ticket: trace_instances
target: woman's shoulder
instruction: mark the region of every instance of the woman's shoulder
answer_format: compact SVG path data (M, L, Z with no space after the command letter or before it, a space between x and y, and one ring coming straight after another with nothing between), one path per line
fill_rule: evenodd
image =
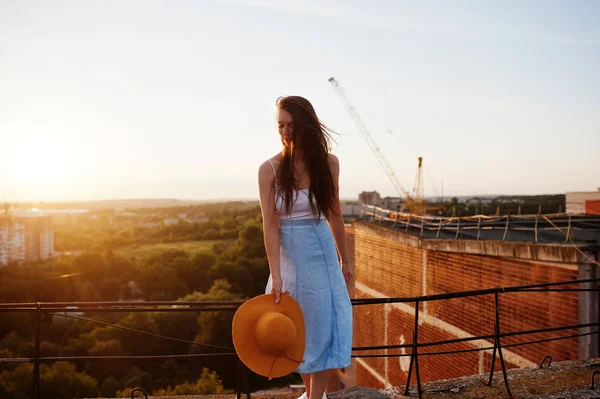
M266 160L262 163L261 164L259 168L259 173L267 173L268 170L271 174L272 174L275 169L276 171L278 167L281 159L281 154L278 153L272 157Z
M328 160L331 166L335 168L339 168L339 160L337 156L331 153L328 153Z
M261 166L266 165L270 166L271 165L275 166L277 168L281 160L281 153L278 153L276 154L265 161L261 164Z

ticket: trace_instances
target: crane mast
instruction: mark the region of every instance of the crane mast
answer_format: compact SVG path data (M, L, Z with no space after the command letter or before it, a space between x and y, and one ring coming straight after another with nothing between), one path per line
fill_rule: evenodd
M411 198L407 202L407 206L411 211L420 210L425 214L426 210L425 206L424 191L422 164L423 158L418 156L418 166L414 184Z
M390 181L399 195L402 196L410 197L409 193L403 187L390 165L385 158L379 147L373 139L355 108L349 101L344 91L336 80L332 77L328 80L333 86L339 96L364 137L366 140L371 150L374 154L387 175Z

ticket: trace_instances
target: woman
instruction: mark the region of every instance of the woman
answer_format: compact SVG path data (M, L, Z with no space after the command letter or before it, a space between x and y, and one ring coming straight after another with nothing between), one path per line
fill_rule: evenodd
M339 163L337 157L330 153L331 131L320 122L310 102L300 96L280 97L277 101L277 120L279 133L283 147L281 152L263 163L259 169L259 185L265 244L271 274L267 284L266 293L272 293L277 304L282 293L289 293L299 304L303 312L306 331L306 347L303 362L296 371L301 374L307 391L300 399L321 399L326 397L324 393L330 369L342 368L350 366L352 331L352 310L345 283L351 280L342 214L338 195Z

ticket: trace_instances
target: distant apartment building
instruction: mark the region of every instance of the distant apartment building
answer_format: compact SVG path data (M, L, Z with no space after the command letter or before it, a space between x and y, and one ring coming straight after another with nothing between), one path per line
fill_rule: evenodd
M566 213L600 214L600 187L597 191L585 192L566 192Z
M363 191L363 192L359 194L359 203L365 205L374 205L379 206L381 203L381 198L380 194L376 191L372 191L368 192L367 191Z
M404 203L405 202L403 198L399 197L384 197L381 202L381 205L383 208L395 211L399 211L401 210Z
M54 255L54 235L51 218L47 216L42 216L36 215L14 218L6 216L0 219L0 265L7 265L13 263L21 263L25 261L38 261L48 259Z
M46 260L54 255L54 235L51 217L45 216L31 216L33 217L23 218L22 220L25 227L25 237L26 259L28 261L35 261Z
M362 209L362 205L358 203L352 202L342 201L342 213L344 217L351 218L355 218L360 216L361 214Z
M0 265L7 265L11 263L20 263L26 260L25 241L25 232L23 224L15 221L7 217L0 217Z

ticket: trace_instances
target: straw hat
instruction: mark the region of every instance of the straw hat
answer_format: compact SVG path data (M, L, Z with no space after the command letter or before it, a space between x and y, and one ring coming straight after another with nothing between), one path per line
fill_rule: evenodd
M303 314L298 304L290 295L282 294L278 304L274 304L274 298L272 294L263 294L247 301L239 307L234 316L232 326L233 343L237 353L242 362L251 370L270 379L286 375L294 371L303 360L305 345L305 334Z

